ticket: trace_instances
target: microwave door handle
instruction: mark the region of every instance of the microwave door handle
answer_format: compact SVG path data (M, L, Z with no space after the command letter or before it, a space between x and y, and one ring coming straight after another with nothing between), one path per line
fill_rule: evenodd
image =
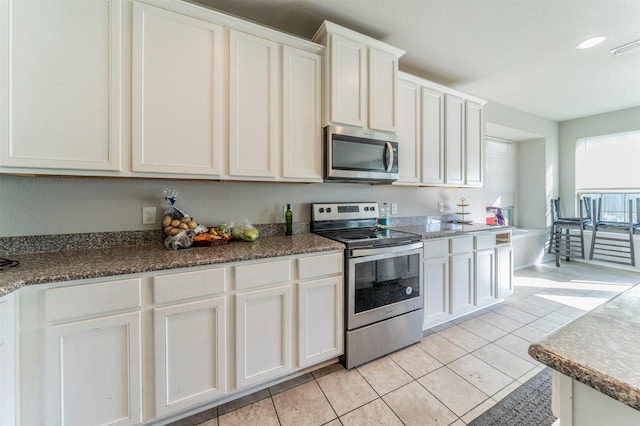
M392 145L390 142L386 142L385 147L386 172L390 173L392 170L394 163L395 159L394 158L394 154Z

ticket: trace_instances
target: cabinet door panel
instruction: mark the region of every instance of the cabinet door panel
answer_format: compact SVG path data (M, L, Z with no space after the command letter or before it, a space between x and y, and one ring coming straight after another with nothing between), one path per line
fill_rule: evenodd
M302 283L298 287L299 367L304 368L339 355L343 353L343 276L339 276L321 280Z
M497 298L503 298L513 294L513 248L511 245L496 247L496 286Z
M282 75L283 87L282 113L283 131L282 137L283 147L283 168L282 172L284 178L298 178L322 181L322 158L321 123L321 56L297 49L285 46L282 51L283 57Z
M258 177L276 177L276 146L278 135L278 119L276 111L278 106L277 89L277 44L268 40L234 31L229 31L230 52L229 85L229 171L232 176Z
M367 74L366 51L362 44L331 33L330 38L331 61L330 66L330 121L334 122L362 127L366 126L367 84Z
M445 97L445 155L445 184L452 184L461 185L465 183L465 162L464 139L464 99L448 94Z
M451 308L452 314L456 315L472 309L474 305L474 270L473 253L457 254L450 257L451 261L450 269L451 273Z
M16 349L15 334L16 326L13 294L0 298L0 424L5 425L11 425L15 424L16 398L17 389L16 382Z
M425 289L424 318L424 325L430 325L444 320L450 315L449 300L449 256L426 260L424 263Z
M466 184L470 186L482 186L484 174L484 161L485 149L484 130L482 107L481 105L467 101L466 104L465 117L466 124L465 128L466 146Z
M134 171L217 175L221 174L221 122L220 118L222 70L222 28L216 25L166 10L135 2L134 6L132 66L132 166Z
M495 301L495 255L493 249L488 249L475 252L475 267L476 301L476 305L481 306Z
M422 142L423 146L422 157L422 182L430 184L443 184L445 176L444 171L445 167L444 160L445 156L443 130L444 129L443 96L441 92L426 88L422 88Z
M270 289L236 294L236 383L239 388L288 373L291 369L291 286L282 286Z
M77 322L49 328L45 330L45 418L53 424L72 425L107 424L116 423L126 425L138 424L142 421L141 410L141 376L140 313L131 313L92 320Z
M156 415L161 416L185 407L209 400L224 394L226 390L225 357L226 322L224 297L194 302L154 309L154 321L156 381Z
M416 84L406 81L400 80L398 83L398 107L399 113L398 138L400 147L398 155L399 174L400 176L399 180L403 183L420 183L421 156L420 113L420 90Z
M0 111L0 166L92 170L119 170L121 135L120 123L121 77L121 2L95 1L6 1L0 4Z
M368 81L369 89L369 117L368 128L392 132L397 130L397 98L396 94L397 88L398 60L395 55L369 48L369 77Z

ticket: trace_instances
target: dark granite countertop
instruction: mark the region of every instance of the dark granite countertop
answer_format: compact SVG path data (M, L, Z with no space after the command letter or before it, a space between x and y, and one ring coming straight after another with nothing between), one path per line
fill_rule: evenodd
M162 243L83 250L71 250L11 255L11 259L20 261L20 265L0 273L0 297L10 293L24 286L54 282L94 278L196 266L251 260L300 254L345 249L341 243L310 233L304 233L291 236L275 236L260 238L254 242L233 241L226 245L207 247L196 247L175 251L168 251Z
M604 304L585 314L567 325L530 346L529 354L542 363L635 409L640 411L640 352L637 347L640 340L640 285L637 285Z
M488 225L480 223L465 224L465 225L453 223L446 223L434 223L422 225L394 227L392 228L402 231L409 232L421 235L423 239L429 239L446 238L468 234L477 232L490 231L510 230L514 227L508 226L492 225Z

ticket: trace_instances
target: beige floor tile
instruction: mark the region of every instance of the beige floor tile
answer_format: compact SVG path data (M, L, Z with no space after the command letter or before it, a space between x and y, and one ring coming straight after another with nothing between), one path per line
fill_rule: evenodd
M495 394L494 394L492 398L494 401L498 402L503 399L511 393L522 385L523 384L517 381L513 381L513 382Z
M390 354L390 357L404 370L415 379L423 376L441 367L443 364L427 353L415 345L413 345L402 350Z
M490 324L479 317L476 317L464 322L459 324L459 326L477 335L490 342L495 340L507 334L507 331Z
M323 426L342 426L342 424L340 420L336 418L336 419L333 420L329 422L324 424Z
M414 381L384 396L383 399L404 424L409 426L414 425L424 426L425 425L447 425L458 419L456 415L419 384Z
M520 377L517 380L518 383L523 384L527 381L532 378L539 373L545 368L547 367L546 365L539 363L538 363L535 368L531 370L524 374Z
M253 424L268 425L272 425L276 426L280 424L272 401L269 397L262 400L251 404L230 412L218 417L218 424L221 426L240 426Z
M488 399L463 416L461 419L465 424L469 424L472 420L478 417L486 411L492 407L497 403L492 399Z
M389 357L386 356L358 367L358 371L380 396L384 395L391 391L400 387L412 381L412 377L408 374Z
M513 334L509 334L495 341L494 343L503 348L517 355L526 360L532 359L528 353L528 349L531 343L524 339Z
M471 352L489 343L488 341L473 333L457 325L439 333L440 335L468 352Z
M465 422L460 419L458 419L453 423L449 426L465 426L466 424Z
M459 417L463 415L490 397L459 376L447 367L443 367L419 379L418 382Z
M326 375L333 373L337 371L345 370L344 366L341 363L337 362L337 363L329 365L329 366L316 370L311 373L314 377L316 380Z
M514 331L513 334L526 340L531 343L535 342L539 340L548 333L538 328L534 327L530 325L525 326L520 328Z
M344 426L368 426L372 425L383 426L402 426L403 424L400 420L382 399L377 399L339 418Z
M198 424L195 426L218 426L218 419L216 418L214 418Z
M338 416L340 416L361 406L379 397L374 390L356 369L349 370L343 369L322 377L316 380Z
M495 327L503 330L507 332L511 332L525 325L525 323L518 321L514 319L501 314L496 310L482 315L477 318L486 322Z
M421 342L416 345L440 362L446 364L467 354L468 352L438 334L434 334L423 338Z
M537 292L535 295L532 295L522 300L523 302L541 307L545 309L550 309L548 310L554 311L562 307L562 304L546 298L539 296Z
M514 380L518 378L535 367L535 364L518 356L514 356L514 354L494 344L490 344L473 352L473 355L481 359L490 365L498 369L509 376Z
M583 315L586 311L586 310L578 308L571 306L565 306L554 312L564 315L568 316L574 319L575 319Z
M547 319L543 317L536 320L528 324L529 325L538 328L543 331L547 333L549 333L556 330L561 327L560 326L560 325Z
M275 395L272 398L281 425L321 425L330 421L337 416L322 391L316 382L313 381Z
M449 364L449 368L487 395L491 396L511 383L513 379L487 363L471 354L469 354Z
M531 322L537 319L539 317L523 311L519 309L517 309L512 306L502 306L494 311L494 312L502 315L517 321L523 324L523 325ZM492 324L497 326L497 324Z
M512 303L514 304L509 305L514 308L538 317L541 317L558 309L559 308L551 308L543 307L526 302L523 300Z

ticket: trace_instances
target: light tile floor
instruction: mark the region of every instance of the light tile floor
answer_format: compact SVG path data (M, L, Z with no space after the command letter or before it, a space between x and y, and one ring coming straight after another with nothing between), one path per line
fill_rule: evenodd
M199 426L257 425L465 425L491 407L544 368L526 353L530 344L630 287L640 282L640 273L595 266L586 263L572 262L557 268L551 263L524 269L515 273L515 292L505 302L428 330L425 338L419 343L354 369L346 370L338 363L222 406L212 411L216 416Z

